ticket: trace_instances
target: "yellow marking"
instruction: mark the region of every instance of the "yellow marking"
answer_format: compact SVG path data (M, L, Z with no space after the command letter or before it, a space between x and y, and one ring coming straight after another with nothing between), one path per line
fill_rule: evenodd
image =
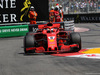
M50 40L50 42L54 42L54 40Z
M23 21L23 18L25 15L27 15L28 11L31 5L31 3L30 0L25 0L25 2L23 3L24 7L21 10L22 13L25 10L24 14L21 15L21 17L20 17L20 21ZM29 14L28 17L29 17ZM26 9L26 10L25 9Z
M96 53L99 54L100 54L100 48L92 48L94 49L90 49L86 51L80 52L82 53L91 54L95 53L96 55Z

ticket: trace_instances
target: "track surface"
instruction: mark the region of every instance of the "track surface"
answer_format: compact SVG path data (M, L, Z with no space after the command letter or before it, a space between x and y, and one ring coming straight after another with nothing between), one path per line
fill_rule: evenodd
M79 58L63 57L57 57L49 55L40 54L30 55L24 55L23 46L23 37L16 37L12 38L0 38L0 75L100 75L100 60L98 59L91 59ZM93 24L87 23L89 24L75 24L77 28L78 27L83 27L88 28L91 30L87 32L84 32L80 33L82 37L82 47L85 48L100 47L100 24L98 23L91 23Z

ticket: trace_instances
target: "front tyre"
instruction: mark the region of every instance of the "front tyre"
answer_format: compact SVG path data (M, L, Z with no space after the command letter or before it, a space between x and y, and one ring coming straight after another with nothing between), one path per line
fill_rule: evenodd
M24 38L24 50L25 54L29 53L29 51L26 51L26 48L34 47L36 45L34 44L35 40L33 35L26 35ZM35 52L34 50L33 52Z
M78 44L79 46L79 48L74 48L73 51L78 52L80 49L81 51L81 37L79 33L75 32L73 33L71 33L70 36L70 40L71 44Z

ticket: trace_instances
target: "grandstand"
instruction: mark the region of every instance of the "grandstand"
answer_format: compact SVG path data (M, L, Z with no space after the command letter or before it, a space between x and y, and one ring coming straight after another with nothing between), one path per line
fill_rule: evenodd
M49 0L49 6L52 7L50 6L55 6L57 2L58 3L61 4L63 6L64 14L78 14L82 13L80 14L84 13L82 14L95 13L100 13L100 0Z

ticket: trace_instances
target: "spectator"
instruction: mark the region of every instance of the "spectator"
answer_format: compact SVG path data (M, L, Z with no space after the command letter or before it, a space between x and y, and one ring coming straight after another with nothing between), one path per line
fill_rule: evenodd
M95 12L97 8L97 4L95 3L94 3L94 10Z

